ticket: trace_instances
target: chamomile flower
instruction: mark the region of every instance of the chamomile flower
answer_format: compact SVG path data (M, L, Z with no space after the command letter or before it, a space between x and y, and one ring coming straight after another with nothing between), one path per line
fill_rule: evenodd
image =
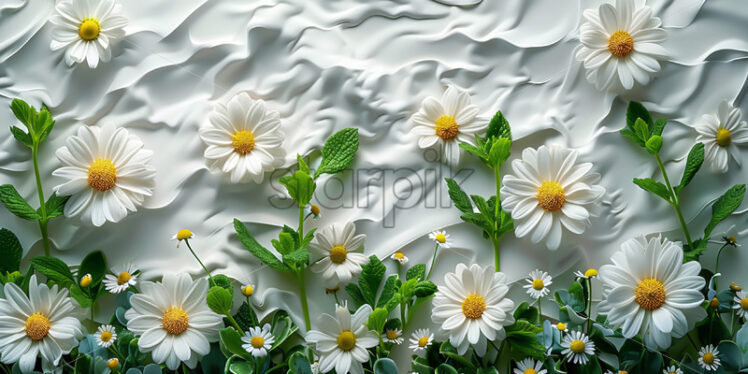
M566 324L562 322L558 322L557 324L552 325L553 327L561 332L567 332L568 330L568 328Z
M172 236L171 239L177 241L177 246L179 246L179 243L184 240L188 240L194 238L195 236L193 232L191 230L187 229L182 229Z
M241 287L241 293L246 297L251 297L254 293L254 285L250 284L247 284Z
M204 155L210 168L219 170L228 175L232 183L246 182L250 180L260 184L264 178L265 172L271 171L282 164L285 157L285 151L282 145L284 135L281 129L280 116L278 112L266 109L265 101L252 99L247 93L243 92L236 95L229 100L227 105L218 102L209 116L209 124L199 130L200 137L207 146Z
M719 352L717 348L710 344L699 350L698 357L699 355L698 361L699 365L706 371L717 371L721 365L721 362L719 357Z
M54 51L65 48L64 59L68 66L86 61L90 68L96 68L99 62L108 62L111 58L113 44L125 36L124 28L127 24L127 19L121 15L121 6L112 0L91 1L87 0L64 0L57 3L55 7L56 13L50 20L53 25L51 48Z
M113 294L117 294L123 292L136 285L138 276L134 274L136 270L131 263L126 265L112 267L112 274L106 274L103 282L106 290Z
M406 257L403 253L398 251L399 252L395 252L390 258L396 261L401 265L407 264L408 262L408 257Z
M463 150L458 144L463 143L475 145L475 135L483 132L487 127L487 123L477 120L478 106L471 104L469 93L454 86L450 85L443 94L441 98L429 97L424 100L421 109L412 118L413 126L411 133L419 137L418 146L423 149L437 146L441 150L442 160L453 167L459 164Z
M674 365L672 365L663 370L662 374L683 374L683 371L678 367Z
M95 338L98 345L102 347L107 348L115 342L117 338L117 334L114 327L111 325L100 325L97 332L95 335Z
M516 363L517 368L513 369L513 374L546 374L547 370L543 368L543 361L537 361L531 358L527 358L523 360Z
M363 251L363 245L366 235L361 234L356 235L355 223L349 222L345 224L334 224L317 231L314 241L309 244L310 255L319 260L311 266L311 270L316 273L321 273L328 284L347 283L362 270L361 266L369 263L369 258L359 251Z
M433 343L434 336L428 328L422 328L414 331L409 340L409 348L416 352L424 350Z
M731 308L736 310L736 314L740 317L746 319L748 318L748 297L746 297L746 293L743 291L736 292L734 299L733 300L734 304Z
M527 289L527 293L533 298L538 299L546 296L550 291L548 287L552 284L552 277L546 272L536 269L529 274L529 278L525 280L529 283L523 286L523 287Z
M742 291L742 287L734 282L730 282L732 283L729 285L730 290L734 292L737 292Z
M593 356L595 352L595 346L594 342L590 340L588 336L581 332L577 331L572 331L565 335L560 345L563 347L562 354L567 356L568 361L574 364L585 365L589 360L589 356Z
M598 270L593 268L588 268L583 274L580 270L575 271L574 275L578 278L583 279L589 279L596 278L598 275Z
M706 114L702 118L694 127L698 134L696 141L704 144L705 148L705 158L710 165L712 170L724 173L728 171L729 165L729 160L731 157L740 168L743 157L740 154L739 145L745 145L748 141L748 124L743 120L741 111L726 101L722 101L719 106L716 114Z
M446 248L450 248L453 243L450 239L450 235L446 233L446 231L441 230L443 231L436 231L432 232L429 234L429 238L435 242L435 243L441 247Z
M262 357L266 356L275 341L274 337L271 333L271 328L270 324L266 324L260 328L259 326L251 327L241 339L246 344L242 344L242 348L255 357Z
M731 225L726 231L722 233L720 240L709 239L709 243L729 246L734 247L739 247L742 245L738 243L738 233L736 229L735 225Z
M120 366L119 361L117 358L112 358L107 361L107 367L111 370L113 371L114 370Z
M382 336L382 339L386 342L395 344L399 344L403 343L404 339L402 336L402 330L401 330L397 328L392 328L390 329L386 329Z

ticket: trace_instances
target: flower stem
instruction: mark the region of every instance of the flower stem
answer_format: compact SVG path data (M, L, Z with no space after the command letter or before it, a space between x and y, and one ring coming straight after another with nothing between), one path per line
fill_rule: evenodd
M432 258L430 267L426 277L426 281L430 279L430 274L431 274L435 264L435 260L437 255L438 247L439 249L439 245L438 242L435 246Z
M217 285L214 281L210 273L207 268L199 258L191 247L191 246L188 239L184 239L185 242L188 248L192 254L193 255L204 270L208 276L212 285Z
M592 319L591 311L592 307L592 282L591 278L587 277L588 293L588 313L587 317L588 317L587 325L586 334L589 334L591 329Z
M693 249L693 244L685 221L681 211L678 195L673 188L671 184L668 176L659 154L655 153L655 157L662 174L673 200L671 204L674 208L687 241L689 248Z
M303 224L305 219L304 214L304 206L300 205L299 210L299 219L298 232L301 240L303 240L304 233L303 232Z
M498 165L494 168L496 191L496 196L494 214L495 219L494 231L492 241L494 248L495 268L495 272L500 272L500 250L499 243L500 239L499 234L500 222L500 211L501 207L500 198L501 181L500 176L500 165Z
M303 269L301 269L296 273L300 291L300 299L302 306L302 310L303 312L306 331L311 330L311 327L309 311L306 292L306 282L305 284Z
M495 272L499 272L500 270L500 253L499 240L494 238L491 239L494 249L495 270Z
M542 339L542 343L541 343L545 348L545 332L543 326L542 305L542 297L538 298L538 323L541 328L543 328L541 335Z
M715 265L715 269L714 273L716 274L719 273L719 267L720 257L723 250L723 249L729 244L725 243L720 248L716 257ZM719 289L718 288L718 277L714 278L715 290Z
M243 330L242 329L239 325L238 323L235 319L231 314L230 312L225 314L226 317L233 326L233 327L237 329L237 331L241 334L243 334Z
M38 150L39 144L35 142L32 147L32 157L39 200L40 200L40 206L41 216L39 223L45 256L50 256L50 248L47 225L48 219L44 196L38 164Z

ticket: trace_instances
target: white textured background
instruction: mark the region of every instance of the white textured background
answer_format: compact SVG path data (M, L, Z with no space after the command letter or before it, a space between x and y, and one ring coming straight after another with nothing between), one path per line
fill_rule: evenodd
M157 185L155 194L138 212L117 223L97 228L60 218L52 220L50 234L58 250L53 253L74 265L89 251L103 248L111 263L132 262L152 279L167 271L188 271L199 277L202 271L186 250L168 238L179 229L190 228L198 235L192 244L210 269L256 285L258 306L265 312L281 307L300 317L295 285L242 250L233 232L232 217L245 221L265 246L285 222L295 227L297 209L273 209L270 198L281 190L277 183L234 185L206 169L198 132L214 103L245 90L281 113L288 167L295 163L295 153L308 154L320 148L326 136L352 125L360 129L361 143L353 171L333 180L324 175L317 197L324 215L311 226L355 219L360 232L367 233L366 253L385 258L401 247L413 263L428 261L433 248L426 235L436 228L447 228L457 247L440 252L434 278L437 282L459 262L493 263L492 247L476 228L460 221L457 209L449 207L443 178L451 172L418 149L407 120L426 96L439 96L448 82L468 89L485 118L501 108L513 126L515 157L525 148L554 143L580 150L582 161L593 162L607 190L603 212L583 236L566 235L561 250L554 253L508 234L502 243L502 269L515 281L537 267L553 274L603 265L622 242L636 235L667 231L673 240L681 237L677 220L669 205L632 185L632 177L658 176L652 157L620 135L628 100L640 100L659 117L669 118L663 157L673 178L679 179L685 155L697 136L690 127L702 114L715 112L720 100L730 100L747 115L746 80L748 73L748 6L744 0L653 0L648 2L670 35L665 45L674 56L654 82L621 96L598 92L586 81L580 64L573 59L582 9L598 5L596 1L522 0L279 0L155 1L121 0L129 22L126 38L116 47L112 61L92 70L84 66L66 67L61 53L50 52L50 17L55 2L49 0L0 0L0 183L13 183L33 205L37 204L29 151L11 138L7 129L16 122L8 106L13 97L48 105L58 124L40 154L46 196L59 181L49 174L59 166L53 153L81 124L94 125L110 122L127 128L156 153ZM748 173L731 162L729 174L717 176L704 167L684 193L685 214L697 237L710 215L709 203L734 183L746 183ZM0 224L19 234L29 257L42 253L37 226L0 210ZM475 170L462 185L468 192L489 195L494 192L493 175L468 156L462 168ZM723 279L748 283L744 269L748 256L744 247L723 253ZM334 309L320 282L309 275L313 314ZM740 213L718 227L715 236L731 225L747 228L746 214ZM714 248L702 258L706 267L713 268ZM512 292L518 302L526 298L517 285Z

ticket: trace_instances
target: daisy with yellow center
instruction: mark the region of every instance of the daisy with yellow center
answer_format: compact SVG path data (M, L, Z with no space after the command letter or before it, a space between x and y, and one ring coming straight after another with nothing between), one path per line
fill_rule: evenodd
M179 247L179 243L183 241L191 239L195 237L194 233L191 230L187 229L181 229L175 234L171 237L172 240L176 240L177 242L177 247Z
M270 324L266 324L261 327L257 326L250 328L241 339L243 343L242 348L253 356L256 357L265 357L271 349L275 341L275 340L271 332L271 328Z
M245 91L232 97L227 104L217 103L209 116L209 123L199 130L200 137L207 146L204 155L210 168L218 170L229 176L232 183L238 183L250 181L261 183L266 172L271 171L284 163L285 151L282 145L285 134L281 131L280 114L276 111L268 110L264 101L252 99Z
M674 365L672 365L663 370L663 374L683 374L683 372L681 369Z
M415 352L418 352L426 349L433 343L434 335L426 328L425 328L415 330L409 339L409 348Z
M116 342L117 336L114 326L110 325L103 325L99 326L98 330L95 336L97 344L102 347L107 348Z
M547 370L543 368L543 361L537 361L531 358L527 358L516 363L517 368L513 369L513 374L546 374Z
M562 322L558 322L558 323L552 326L561 332L567 332L568 330L567 326L566 324Z
M595 352L595 346L594 342L590 340L588 336L581 332L577 331L572 331L563 337L561 345L564 348L561 353L567 357L568 362L573 364L584 365L589 361L589 356L593 356Z
M441 230L430 232L429 237L434 243L440 247L446 248L450 248L453 244L452 240L450 239L450 235L445 232L447 231Z
M471 104L469 94L465 91L450 85L439 99L430 96L424 100L421 109L412 118L413 127L411 132L418 137L418 147L423 148L439 147L442 155L441 160L451 166L459 165L462 152L459 143L467 143L475 145L475 135L485 131L487 124L477 118L479 107Z
M652 16L652 9L645 5L639 5L633 0L616 0L614 5L605 2L596 9L588 9L584 11L585 22L580 27L579 38L582 44L576 54L576 60L583 62L587 79L601 90L629 90L637 83L644 85L648 84L652 75L660 71L660 61L667 59L669 53L660 45L667 38L667 33L662 29L660 19Z
M698 134L696 141L704 144L705 160L715 172L725 173L729 170L730 158L739 168L746 157L741 155L741 147L748 143L748 124L742 118L742 111L727 101L721 101L715 114L706 114L693 126Z
M439 325L443 331L449 334L449 341L457 350L459 354L464 354L471 345L479 356L485 355L488 341L494 341L504 333L504 326L512 324L514 320L512 313L515 304L509 299L505 297L509 289L506 277L503 273L495 272L492 266L485 267L475 264L468 267L464 264L458 264L454 272L450 272L445 275L444 285L440 285L433 299L432 318L433 322Z
M535 299L539 299L546 296L550 291L548 287L552 284L552 277L546 272L536 269L529 274L529 278L526 278L527 284L523 286L527 291L526 291L531 297Z
M113 267L110 274L106 274L103 281L106 290L113 294L117 294L123 292L136 285L138 276L135 269L132 264L127 264Z
M389 257L393 260L396 261L401 265L407 264L408 262L408 257L403 254L404 253L397 251L399 252L396 252L392 255Z
M695 261L683 263L683 252L681 248L669 240L656 237L649 239L639 237L623 243L621 250L612 256L612 264L604 265L600 270L600 279L603 286L603 301L599 304L598 312L605 315L611 326L615 328L621 327L623 335L629 339L641 334L646 346L652 349L665 349L669 347L672 337L677 338L686 334L694 323L707 316L701 305L705 298L701 292L705 285L705 279L699 276L701 266Z
M369 258L361 252L366 236L362 234L356 235L355 223L349 222L345 224L334 224L317 231L314 241L309 245L310 255L318 260L311 266L311 270L316 273L321 273L327 284L332 285L341 283L345 284L361 272L361 266L369 263Z
M577 278L582 279L590 279L598 277L598 273L597 269L591 268L590 268L583 272L577 270L574 274Z
M523 151L522 158L512 161L513 173L504 176L501 191L502 207L511 214L515 222L515 234L518 238L529 236L533 243L545 242L545 246L551 250L558 249L561 243L563 231L568 231L574 234L582 234L590 224L590 217L596 215L599 202L605 192L604 188L596 184L600 178L598 174L590 172L593 164L587 163L576 164L578 153L573 150L556 147L541 146L537 149L528 148Z
M64 214L68 217L79 216L83 222L89 222L95 226L100 226L107 222L119 222L131 212L135 212L152 193L155 186L155 170L150 164L153 152L143 149L143 142L124 128L116 128L110 124L102 127L83 126L78 129L77 135L67 138L66 145L56 150L56 155L63 166L55 170L52 174L63 179L64 183L53 187L58 196L72 195L64 207Z
M721 361L719 357L720 352L717 348L710 344L700 349L698 355L698 363L704 370L708 372L713 371L717 371L721 365Z
M739 317L746 319L748 319L748 298L745 292L741 291L737 291L733 299L733 304L732 309L734 309Z
M400 345L399 344L403 343L404 340L402 336L402 330L401 330L397 328L389 328L385 330L385 331L382 335L382 339L386 342Z

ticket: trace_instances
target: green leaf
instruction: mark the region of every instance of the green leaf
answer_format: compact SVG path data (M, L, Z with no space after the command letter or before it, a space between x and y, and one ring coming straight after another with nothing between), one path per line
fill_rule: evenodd
M247 360L251 359L252 356L246 351L242 347L241 335L233 328L229 327L228 328L219 329L219 339L222 345L231 353L241 357Z
M468 196L460 187L454 179L450 178L445 178L448 188L449 195L452 201L459 210L464 213L473 213L472 205Z
M234 316L234 318L239 325L243 331L248 331L250 327L254 327L259 325L258 317L251 306L250 306L246 301L242 303Z
M435 374L458 374L458 372L455 368L448 364L441 364L435 368Z
M735 342L741 353L742 361L743 363L748 364L748 324L743 324L741 328L738 331L735 336Z
M80 277L86 274L91 274L92 280L90 287L97 285L103 278L107 269L107 261L102 251L95 251L88 254L82 261L78 271L79 278Z
M373 310L369 317L367 324L368 329L374 331L378 334L382 333L390 311L383 307L380 307Z
M354 128L345 128L332 135L325 143L322 149L322 161L314 176L315 180L320 175L325 173L330 174L335 174L347 168L352 161L359 146L359 138L358 129Z
M20 218L33 221L41 218L39 214L24 200L13 186L9 184L0 185L0 200L9 211Z
M292 272L291 268L284 264L267 249L261 246L250 233L246 226L242 222L235 218L234 221L234 227L240 241L247 250L264 263L276 270L287 272Z
M468 143L459 143L459 147L479 157L482 161L487 162L488 162L488 155L482 150L484 149L479 148Z
M34 125L34 121L37 115L36 110L24 101L20 99L13 99L11 103L11 109L14 114L19 121L24 124L27 128L31 129Z
M0 274L11 273L19 270L20 263L23 253L22 247L16 235L10 230L4 228L0 230L0 260Z
M528 356L542 360L544 357L544 347L538 342L537 334L541 332L542 328L536 326L532 323L525 320L517 320L514 324L506 327L506 341L509 345L510 351L516 355L523 356Z
M664 129L668 121L665 119L657 119L655 123L652 131L652 135L656 135L661 136Z
M293 374L313 374L311 366L306 356L301 352L296 352L292 353L288 360L289 372Z
M34 147L33 146L33 141L30 136L30 135L25 132L21 129L15 126L11 126L10 130L15 139L17 140L26 146L30 148Z
M433 282L427 280L425 281L421 281L416 284L413 290L414 295L419 298L428 297L432 295L439 290Z
M489 123L488 129L485 138L496 137L500 137L505 138L511 141L512 138L511 133L511 128L509 123L506 119L501 111L497 111L497 112L492 118Z
M393 360L388 358L381 358L375 361L373 368L374 370L374 374L397 374L398 370L397 366Z
M47 216L49 218L53 218L63 214L65 203L69 200L70 196L58 196L54 192L48 199L45 204ZM36 211L40 214L40 209Z
M696 173L700 168L704 160L704 145L701 143L696 143L691 149L687 157L687 160L683 175L679 185L674 187L675 193L677 194L686 186L690 183Z
M625 129L620 130L620 134L629 139L633 141L643 147L645 146L645 143L640 139L637 136L633 131L627 128L623 128Z
M55 123L50 113L47 108L43 105L42 109L37 117L37 128L41 130L41 134L39 138L40 143L46 140L53 128Z
M355 307L358 308L363 305L368 304L359 286L353 283L348 283L345 287L346 292L348 293Z
M73 283L69 285L70 296L78 302L82 308L90 307L93 303L90 297L86 292L82 290L78 284Z
M362 271L358 282L363 296L367 304L374 306L375 304L376 296L386 270L386 268L376 256L372 255L368 264L362 266Z
M712 206L712 216L710 221L704 231L705 235L704 239L707 240L715 227L719 223L733 213L742 203L746 190L746 184L739 184L732 187L716 200Z
M217 274L212 276L212 278L209 282L210 287L219 286L227 290L231 294L233 295L233 287L231 284L231 279L227 276L223 274Z
M632 129L634 129L636 120L640 118L644 121L647 127L653 127L654 123L652 118L648 110L640 103L635 101L631 101L627 108L626 118L627 126ZM645 140L650 136L648 132L646 137L642 139Z
M492 167L496 168L506 161L510 155L511 140L507 138L501 137L493 141L489 154L489 162Z
M390 300L394 295L397 288L397 283L399 276L395 274L389 276L386 280L381 293L379 297L377 302L376 307L385 307Z
M426 265L424 264L416 264L409 268L406 273L406 280L415 279L421 280L425 279L426 271Z
M647 152L653 155L657 154L660 150L662 146L663 142L663 138L661 136L657 135L652 135L647 141L645 145Z
M727 340L720 342L717 348L718 349L720 358L725 369L734 372L736 372L743 368L743 356L741 351L735 342Z
M213 312L220 314L226 314L230 313L233 303L233 299L231 293L223 287L219 286L212 286L209 291L206 298L207 304Z
M271 349L271 351L281 345L292 335L299 329L292 321L288 314L284 310L279 310L273 315L271 332L275 340Z
M633 183L637 185L644 190L652 193L660 197L670 203L671 199L670 193L668 189L665 185L650 178L634 178Z
M299 170L309 175L313 175L312 174L311 170L301 155L297 154L297 160L299 168Z
M527 301L523 301L515 310L513 314L515 320L524 319L530 321L536 321L538 318L538 311L536 307L529 305Z
M298 269L305 267L309 262L309 253L306 248L302 248L283 256L283 262L291 267L291 268Z
M648 140L650 131L648 123L643 120L644 119L638 118L637 118L634 124L634 132L638 138L644 141Z
M450 341L444 341L439 348L439 353L444 356L457 362L462 366L464 366L470 370L475 370L475 365L471 361L467 359L463 356L458 354L457 349L448 342Z
M279 182L285 186L290 196L301 206L306 206L313 196L316 186L315 182L310 175L300 170L290 176L286 176L279 179Z
M61 260L54 257L43 256L39 256L31 259L31 263L38 272L44 275L49 279L54 281L62 287L66 287L71 284L75 284L74 278L68 266Z
M583 312L586 306L586 302L581 284L575 280L571 284L568 290L559 290L554 293L554 297L561 307L562 306L567 305L577 312Z

